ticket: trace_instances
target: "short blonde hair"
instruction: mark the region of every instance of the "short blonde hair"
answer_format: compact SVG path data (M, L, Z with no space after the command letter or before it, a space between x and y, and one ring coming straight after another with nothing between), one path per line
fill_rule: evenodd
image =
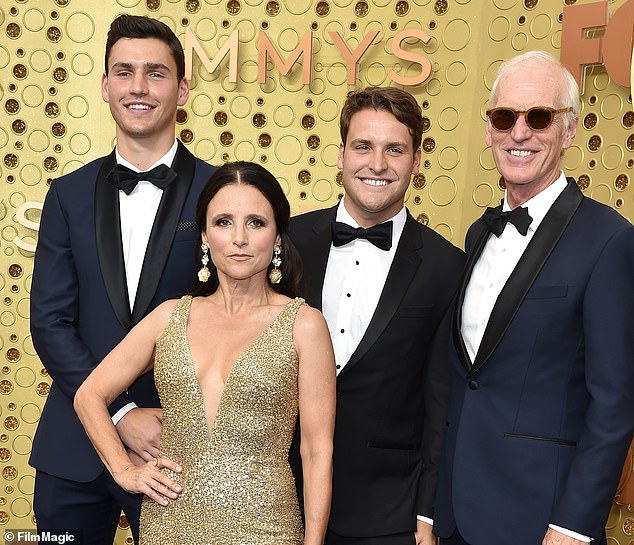
M550 54L540 50L532 50L507 60L500 65L496 79L493 84L489 100L489 108L497 107L497 94L499 83L503 78L520 71L530 71L530 67L546 65L552 67L553 72L559 75L560 83L560 92L558 93L561 103L554 105L558 108L572 108L572 111L563 113L564 131L568 131L569 126L578 120L579 114L579 87L575 79L565 66L558 60Z

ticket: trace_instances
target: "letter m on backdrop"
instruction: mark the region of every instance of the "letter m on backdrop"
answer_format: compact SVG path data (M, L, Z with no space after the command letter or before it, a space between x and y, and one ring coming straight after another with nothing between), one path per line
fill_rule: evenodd
M269 56L274 64L279 70L282 75L286 75L303 53L302 78L302 83L306 85L311 83L312 65L312 31L306 32L304 36L295 49L292 51L288 60L284 62L274 45L264 31L260 31L258 41L258 84L265 84L267 75L266 71L267 59Z

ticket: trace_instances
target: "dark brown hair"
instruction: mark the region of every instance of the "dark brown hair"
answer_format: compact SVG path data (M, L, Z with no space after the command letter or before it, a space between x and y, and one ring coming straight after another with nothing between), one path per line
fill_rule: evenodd
M400 89L388 87L368 87L362 90L349 92L340 115L340 131L342 143L346 145L347 136L351 120L354 114L367 109L382 110L391 113L396 119L407 127L413 141L413 152L421 146L423 129L423 121L421 109L415 98L409 93Z
M139 16L123 14L114 19L110 27L107 37L105 52L105 72L108 76L108 62L111 50L115 43L122 38L139 39L148 39L152 38L157 39L165 43L169 48L176 64L177 70L177 78L179 82L184 78L185 72L185 60L183 48L173 31L165 24L159 20L143 16Z
M196 268L200 268L202 253L201 249L202 239L200 235L206 228L206 218L208 205L220 189L228 185L242 184L252 186L259 190L271 205L274 213L277 231L281 238L282 280L277 284L271 284L272 289L291 298L299 295L302 267L301 259L298 252L288 234L290 214L290 205L283 191L276 178L266 169L259 164L243 161L224 164L214 172L201 192L197 203L196 220L199 237L196 255ZM206 283L196 280L192 294L196 296L205 296L215 292L219 284L216 270L211 261L208 265L211 275ZM270 264L267 273L273 268Z

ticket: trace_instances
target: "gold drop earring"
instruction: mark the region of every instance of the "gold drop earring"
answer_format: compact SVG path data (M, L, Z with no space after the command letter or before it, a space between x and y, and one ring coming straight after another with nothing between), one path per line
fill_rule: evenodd
M271 262L274 268L269 272L269 279L272 284L277 284L281 281L282 277L282 272L279 267L280 267L282 263L281 254L281 247L278 243L274 247L274 254Z
M201 245L202 255L201 261L202 265L201 269L197 272L199 281L204 283L208 281L211 275L209 270L207 266L209 262L209 258L208 251L209 253L209 248L206 243L203 242Z

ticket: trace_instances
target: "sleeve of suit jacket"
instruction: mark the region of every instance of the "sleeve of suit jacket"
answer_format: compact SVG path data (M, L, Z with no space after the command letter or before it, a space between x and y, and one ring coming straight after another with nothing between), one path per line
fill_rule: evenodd
M433 504L438 476L438 469L446 427L448 403L450 394L451 376L448 363L449 332L451 309L449 309L444 320L439 327L428 355L423 387L425 410L422 444L423 459L417 499L417 513L433 520Z
M634 322L634 229L629 226L616 232L608 240L594 266L586 287L583 305L584 346L579 347L585 358L585 381L589 396L589 404L585 414L585 426L577 442L575 453L565 485L554 505L552 523L598 539L603 535L603 525L607 516L606 507L611 505L623 461L634 427L634 334L631 327Z
M93 355L78 336L75 325L78 319L78 310L79 288L70 236L70 231L60 202L56 183L53 183L47 194L42 213L34 266L31 293L31 314L30 325L34 346L43 364L53 380L66 396L72 399L76 391L98 363Z
M455 297L464 265L464 253L453 246L446 253L446 269L441 272L442 283L437 286L438 296L436 312L439 324L425 360L424 382L422 388L424 399L424 419L422 441L422 467L417 496L417 514L433 519L433 503L435 497L439 465L447 422L447 415L450 392L451 376L448 356L451 320Z

